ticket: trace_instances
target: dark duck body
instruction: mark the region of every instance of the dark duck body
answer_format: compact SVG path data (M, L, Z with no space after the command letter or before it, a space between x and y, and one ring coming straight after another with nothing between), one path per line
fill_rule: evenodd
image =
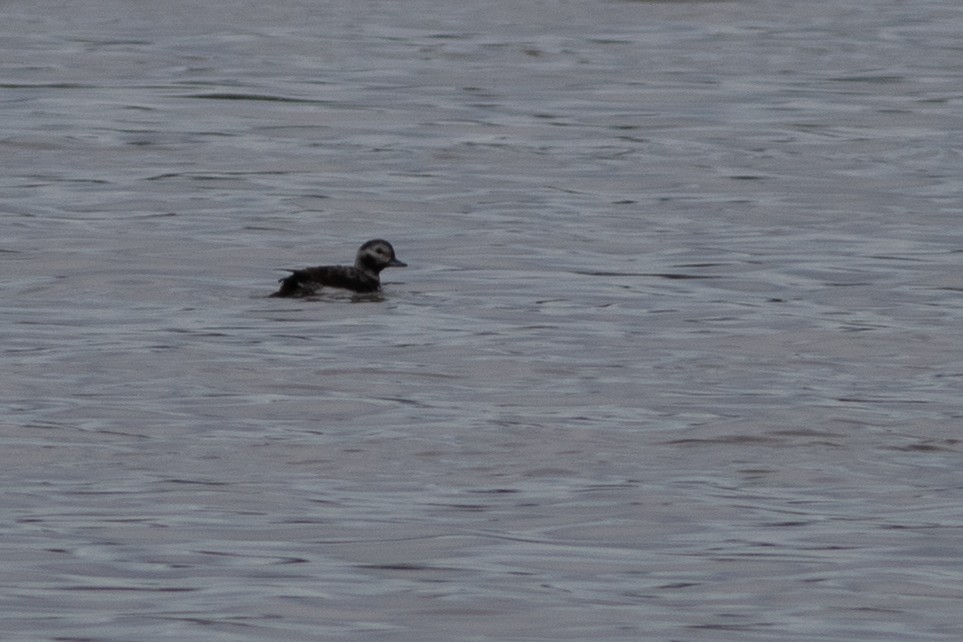
M318 292L322 287L331 287L344 289L357 293L371 293L381 291L380 272L387 267L403 267L407 265L396 258L393 247L386 240L376 239L365 242L359 249L353 266L342 266L338 265L311 267L298 270L291 270L292 274L280 280L281 285L278 291L270 296L283 297L296 297L309 296Z

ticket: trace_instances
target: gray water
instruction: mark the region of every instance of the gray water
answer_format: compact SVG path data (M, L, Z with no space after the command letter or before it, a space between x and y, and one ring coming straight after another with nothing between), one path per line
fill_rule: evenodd
M963 637L963 330L963 44L963 9L957 0L662 2L607 0L165 2L12 0L1 4L0 351L0 639L22 641L609 640L957 640ZM358 244L375 236L390 239L409 268L385 271L383 297L360 301L331 292L306 301L267 298L286 268L351 261Z

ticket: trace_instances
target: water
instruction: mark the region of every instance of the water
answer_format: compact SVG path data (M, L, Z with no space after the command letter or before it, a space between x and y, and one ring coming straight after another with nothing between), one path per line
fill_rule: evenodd
M961 173L961 8L950 0L858 2L383 2L90 2L3 2L0 268L4 300L0 338L2 553L0 637L11 640L840 640L958 640L963 589L960 427L963 408ZM386 271L383 299L359 302L335 294L301 302L267 298L284 268L350 260L358 244L371 237L389 238L410 268Z

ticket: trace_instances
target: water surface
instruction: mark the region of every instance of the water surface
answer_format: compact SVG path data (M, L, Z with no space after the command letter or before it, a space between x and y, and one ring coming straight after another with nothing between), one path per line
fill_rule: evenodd
M3 311L0 333L0 478L3 484L1 637L19 640L833 640L957 640L963 584L960 421L963 416L961 98L963 10L948 0L860 2L450 2L89 2L4 2L0 75ZM387 237L410 268L385 272L383 299L359 302L335 294L295 301L267 298L285 268L351 260L357 245L371 237Z

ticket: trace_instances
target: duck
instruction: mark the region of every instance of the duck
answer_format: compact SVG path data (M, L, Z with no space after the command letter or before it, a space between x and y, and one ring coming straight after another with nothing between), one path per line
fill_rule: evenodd
M279 290L271 295L275 297L300 297L313 295L324 287L340 288L357 293L372 293L381 291L380 272L389 267L407 267L407 264L397 259L393 247L388 241L381 239L373 239L362 244L357 252L353 266L331 265L304 268L290 271L291 275L278 279L281 284Z

